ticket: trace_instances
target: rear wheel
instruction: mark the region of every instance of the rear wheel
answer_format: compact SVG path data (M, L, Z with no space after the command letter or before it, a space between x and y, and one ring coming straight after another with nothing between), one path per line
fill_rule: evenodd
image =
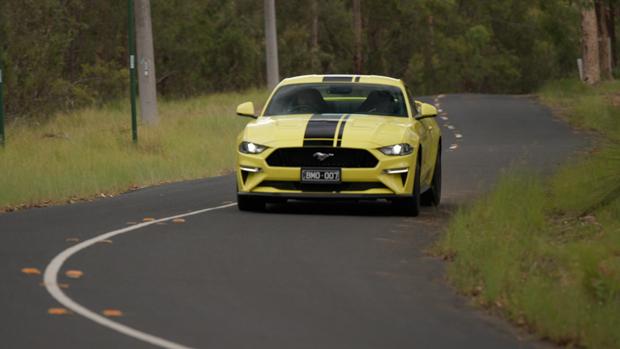
M439 149L436 160L434 172L430 188L422 194L421 199L422 205L427 206L438 206L441 200L442 180L441 149Z
M239 210L244 211L261 211L265 209L265 200L259 197L255 197L237 194L237 205Z
M415 171L414 182L414 186L412 196L405 198L401 198L393 200L393 204L398 212L403 215L415 217L419 215L420 211L421 200L420 189L420 177L421 157L418 153L418 159Z

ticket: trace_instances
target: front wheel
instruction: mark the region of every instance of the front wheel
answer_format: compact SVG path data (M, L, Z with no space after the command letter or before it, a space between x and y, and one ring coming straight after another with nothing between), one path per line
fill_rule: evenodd
M239 210L244 211L263 211L265 208L265 200L261 198L237 194L237 205Z
M420 172L421 162L420 155L418 155L418 159L415 171L414 183L414 187L413 191L412 196L405 198L401 198L393 200L393 204L399 213L407 216L415 217L419 216L421 203L420 186Z

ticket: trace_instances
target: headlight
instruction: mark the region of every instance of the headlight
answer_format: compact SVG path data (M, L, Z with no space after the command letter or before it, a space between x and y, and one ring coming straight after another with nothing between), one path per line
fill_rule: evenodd
M239 151L246 154L259 154L266 150L268 148L265 146L250 142L242 142L239 147Z
M413 152L413 147L410 145L405 143L403 144L399 144L383 147L378 149L384 154L390 156L402 156L410 154Z

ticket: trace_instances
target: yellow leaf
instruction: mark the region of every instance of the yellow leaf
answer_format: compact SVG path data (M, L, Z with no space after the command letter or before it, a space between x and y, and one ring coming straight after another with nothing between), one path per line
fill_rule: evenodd
M106 309L102 312L104 316L109 317L119 317L123 316L123 315L122 311L115 309Z
M83 276L83 272L78 270L69 270L65 272L65 275L70 278L77 279Z
M22 273L29 275L40 275L41 273L41 271L39 269L35 268L23 268L22 270L21 268Z
M49 308L48 310L48 314L53 315L65 315L69 314L68 310L64 308Z

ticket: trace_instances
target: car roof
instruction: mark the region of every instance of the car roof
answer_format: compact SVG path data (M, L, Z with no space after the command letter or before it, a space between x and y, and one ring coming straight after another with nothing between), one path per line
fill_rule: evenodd
M356 83L377 84L403 87L403 83L402 80L384 76L374 75L362 75L341 74L337 75L306 75L287 78L280 82L279 86L298 84L332 82L351 82Z

